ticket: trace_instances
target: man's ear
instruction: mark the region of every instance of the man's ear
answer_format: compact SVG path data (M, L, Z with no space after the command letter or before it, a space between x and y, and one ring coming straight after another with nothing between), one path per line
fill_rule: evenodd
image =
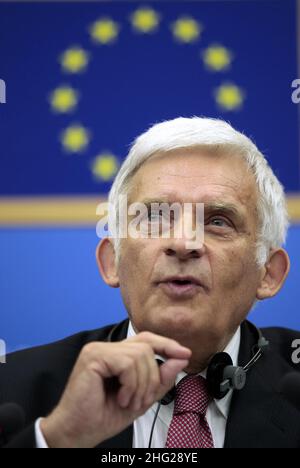
M98 245L96 251L96 258L99 270L104 282L110 286L115 288L119 287L119 279L117 271L115 250L112 241L108 238L104 238Z
M290 261L289 257L287 253L284 249L280 248L271 250L269 258L264 267L262 273L261 281L256 294L257 299L261 300L275 296L282 287L288 274L290 267Z

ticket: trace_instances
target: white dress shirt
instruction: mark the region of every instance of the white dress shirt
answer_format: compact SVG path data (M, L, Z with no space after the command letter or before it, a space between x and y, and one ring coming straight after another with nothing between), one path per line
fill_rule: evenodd
M206 414L206 418L212 434L215 448L223 448L224 444L226 427L232 395L231 390L222 400L214 400L210 403ZM153 424L158 403L156 403L145 413L134 421L133 440L133 448L148 448L151 430ZM152 438L151 448L164 448L167 438L168 429L172 419L174 405L174 401L167 405L161 405ZM239 327L224 351L230 355L235 367L238 363L238 358L241 336ZM40 428L41 418L36 421L35 427L36 443L37 448L48 448ZM129 324L127 338L135 336L136 334L131 322ZM177 376L175 383L177 385L187 374L181 371ZM206 370L198 374L206 379ZM163 360L162 356L157 357Z

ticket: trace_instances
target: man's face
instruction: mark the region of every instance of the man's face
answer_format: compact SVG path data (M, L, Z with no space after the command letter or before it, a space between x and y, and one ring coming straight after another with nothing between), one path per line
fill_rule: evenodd
M152 201L174 203L204 203L204 245L197 249L187 249L186 238L176 239L150 238L122 239L118 273L123 299L136 331L146 330L175 339L194 350L202 346L213 352L224 348L253 304L260 279L260 272L255 264L256 252L255 248L257 225L257 191L254 177L241 158L233 155L208 154L199 149L183 149L151 157L134 175L127 203ZM187 284L181 284L178 278L188 278Z

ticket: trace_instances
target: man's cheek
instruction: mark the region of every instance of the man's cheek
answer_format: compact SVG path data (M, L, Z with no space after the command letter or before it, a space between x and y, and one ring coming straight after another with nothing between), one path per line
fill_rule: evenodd
M127 261L132 262L133 262L136 267L136 269L142 268L143 264L147 264L147 258L150 257L151 259L151 254L150 250L149 239L146 243L141 240L131 239L132 240L128 240L128 242L126 252L126 257Z
M228 291L234 289L241 284L241 280L247 272L246 264L243 260L243 256L233 252L225 259L220 260L219 267L217 274L218 278L221 279L221 285L223 285L223 288Z

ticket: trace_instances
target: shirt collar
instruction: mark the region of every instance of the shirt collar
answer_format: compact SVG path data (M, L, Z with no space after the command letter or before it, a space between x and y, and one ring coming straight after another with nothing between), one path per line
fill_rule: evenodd
M238 366L238 358L240 345L241 335L241 331L239 327L228 344L224 350L225 353L229 354L232 360L234 366ZM227 420L229 412L230 404L232 396L232 389L224 398L219 400L215 399L214 401L218 409ZM128 329L127 338L136 336L136 333L134 329L131 321L129 321L129 325ZM182 371L177 376L175 383L178 384L187 374ZM206 369L198 374L202 376L202 377L206 378L207 369ZM165 359L158 355L154 356L164 361Z

